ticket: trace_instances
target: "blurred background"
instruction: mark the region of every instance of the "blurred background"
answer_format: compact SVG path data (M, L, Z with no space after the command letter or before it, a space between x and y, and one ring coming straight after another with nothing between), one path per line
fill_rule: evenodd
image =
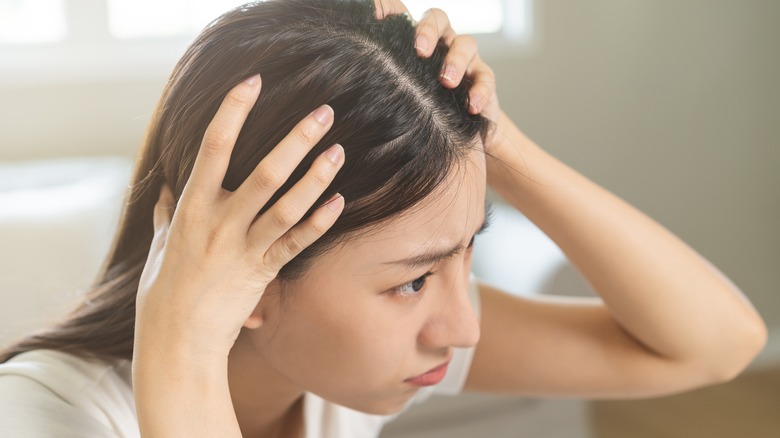
M426 8L437 6L448 12L458 33L475 33L484 59L496 70L501 106L532 139L557 157L653 217L714 263L744 291L770 326L769 346L743 376L722 385L652 400L551 400L466 396L433 402L390 425L383 436L450 436L617 437L780 437L780 293L780 105L780 2L769 0L606 1L522 0L405 1L417 19ZM0 344L57 316L89 285L108 248L133 160L152 111L172 67L196 32L212 18L242 2L227 0L0 0ZM498 224L478 242L475 273L518 294L593 295L549 239L520 215L498 205ZM503 251L523 266L501 266L487 255Z

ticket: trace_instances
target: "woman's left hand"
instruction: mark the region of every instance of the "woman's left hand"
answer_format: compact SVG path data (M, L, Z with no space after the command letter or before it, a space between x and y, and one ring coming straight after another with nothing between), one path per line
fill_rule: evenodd
M494 72L480 57L476 41L471 35L456 35L445 12L440 9L433 8L426 11L420 21L416 23L416 34L415 47L419 56L428 57L432 54L438 41L443 38L445 43L450 49L443 63L440 79L441 84L448 88L454 88L460 84L464 77L473 84L469 92L469 113L480 114L498 125L503 119L496 92L496 78ZM381 19L389 15L404 14L411 16L408 10L400 0L375 0L377 18ZM502 130L498 128L493 130L488 137L485 146L487 151L495 141L495 133Z

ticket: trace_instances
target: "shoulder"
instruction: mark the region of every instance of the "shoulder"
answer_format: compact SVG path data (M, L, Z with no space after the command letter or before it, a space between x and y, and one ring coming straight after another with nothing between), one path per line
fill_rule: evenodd
M85 359L54 350L35 350L21 354L0 366L0 422L6 431L10 430L15 432L14 436L138 436L131 382L129 362L121 361L114 363Z

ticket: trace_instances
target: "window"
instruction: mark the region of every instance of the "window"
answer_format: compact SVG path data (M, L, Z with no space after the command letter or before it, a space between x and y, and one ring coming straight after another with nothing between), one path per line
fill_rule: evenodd
M22 43L51 42L63 39L67 34L67 21L82 23L86 21L103 20L107 23L103 26L90 26L108 28L112 36L119 39L166 37L193 35L211 20L230 8L243 4L246 0L104 0L85 2L67 2L63 0L0 0L0 43ZM526 18L529 0L407 0L406 4L415 18L419 19L426 9L437 7L446 10L454 27L459 33L479 34L500 32L503 28L507 33L517 34L524 32L522 28L530 26ZM105 3L97 10L106 12L104 18L95 13L95 8L84 7L90 3Z
M130 38L172 36L182 34L194 34L211 20L230 8L243 4L246 1L224 0L108 0L108 21L111 34L119 38ZM447 12L454 28L460 33L493 33L501 31L503 23L502 16L505 3L511 3L505 0L481 0L477 2L473 0L407 0L405 2L413 17L420 19L425 10L435 7L443 9Z
M229 9L247 2L243 0L0 0L0 86L12 86L20 83L104 80L145 77L156 78L166 75L191 39L210 21ZM531 40L531 0L403 0L415 18L420 19L425 10L435 7L445 10L458 33L474 34L480 42L482 54L510 45L527 45Z
M446 12L453 28L457 33L468 34L495 33L501 31L502 26L503 0L483 0L479 1L469 0L418 0L404 2L409 9L412 16L419 20L427 9L434 8L440 8Z
M61 40L66 35L66 26L64 0L0 0L0 43L43 43Z
M246 3L248 1L224 0L108 0L108 26L112 35L119 38L167 37L186 34L194 35L210 21L233 7Z

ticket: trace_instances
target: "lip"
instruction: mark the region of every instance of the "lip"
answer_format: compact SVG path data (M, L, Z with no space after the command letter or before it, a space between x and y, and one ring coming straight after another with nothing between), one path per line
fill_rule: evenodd
M404 382L417 386L429 386L437 384L445 377L450 360L447 360L446 362L422 374L405 380Z

